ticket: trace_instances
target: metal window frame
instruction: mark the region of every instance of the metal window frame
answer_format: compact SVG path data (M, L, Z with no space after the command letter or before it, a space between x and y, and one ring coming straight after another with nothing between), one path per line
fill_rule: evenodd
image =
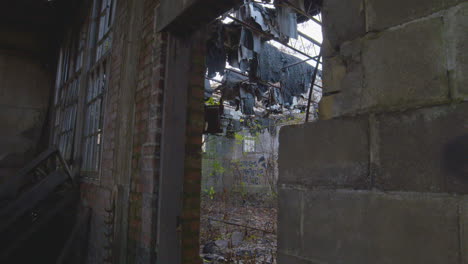
M74 155L73 150L75 132L76 128L76 124L79 108L79 100L82 63L80 57L84 51L84 46L79 42L82 42L82 33L83 29L80 29L77 35L75 31L69 31L60 52L57 72L55 89L54 110L53 137L52 141L61 151L67 161L72 160ZM81 65L77 68L78 62L79 60Z
M112 49L112 26L115 15L116 0L95 0L92 12L92 25L89 30L90 41L89 42L89 63L85 79L86 84L85 88L83 104L83 113L81 135L80 141L82 146L80 151L82 160L80 171L82 178L95 181L100 179L101 171L102 157L104 134L104 126L107 89L110 64L110 53ZM107 42L110 46L103 52L99 49ZM103 82L99 85L95 82ZM95 140L100 142L96 145ZM96 118L96 109L98 112ZM92 130L90 131L90 124Z
M103 133L104 114L107 80L106 75L108 68L105 60L89 70L87 78L87 88L84 106L84 118L82 140L83 144L82 155L83 160L81 168L81 172L85 177L92 178L99 177L101 161ZM100 141L95 145L95 140Z

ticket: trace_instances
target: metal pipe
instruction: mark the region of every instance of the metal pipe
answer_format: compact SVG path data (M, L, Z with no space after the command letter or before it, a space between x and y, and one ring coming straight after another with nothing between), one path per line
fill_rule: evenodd
M312 77L312 80L309 94L307 108L306 113L306 117L305 122L307 123L309 119L310 109L311 102L313 90L314 85L318 71L319 62L321 57L321 53L320 51L319 57L317 61L315 69L314 68L314 73Z
M297 62L286 66L282 68L281 69L281 70L297 65L308 61L312 59L309 58L308 59Z
M302 32L298 30L298 35L299 35L309 41L320 47L322 46L322 44L309 36Z
M267 85L273 88L280 89L281 89L281 87L276 86L266 81L263 80L259 80L257 81L263 84ZM250 77L248 75L236 70L229 68L225 70L228 70L234 72L246 77ZM244 79L243 81L245 81Z

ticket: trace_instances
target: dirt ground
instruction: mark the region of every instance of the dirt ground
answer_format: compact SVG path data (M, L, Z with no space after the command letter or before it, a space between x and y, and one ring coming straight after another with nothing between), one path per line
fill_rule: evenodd
M203 258L205 263L241 263L245 264L258 263L276 263L276 255L277 239L276 235L277 217L277 213L276 202L274 198L269 199L268 202L260 201L254 198L229 198L217 196L217 197L202 197L201 222L200 254Z

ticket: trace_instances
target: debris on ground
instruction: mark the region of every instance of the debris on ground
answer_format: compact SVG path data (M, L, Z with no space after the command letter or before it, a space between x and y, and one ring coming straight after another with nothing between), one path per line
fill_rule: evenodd
M205 263L241 263L246 264L260 263L271 264L276 263L276 250L277 244L276 239L277 211L276 206L272 206L271 202L267 204L240 202L235 203L226 201L222 199L211 199L207 197L203 199L202 203L201 232L201 246L200 253Z

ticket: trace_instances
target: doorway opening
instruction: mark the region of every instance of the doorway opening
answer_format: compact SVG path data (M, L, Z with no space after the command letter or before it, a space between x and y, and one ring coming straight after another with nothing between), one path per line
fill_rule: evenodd
M200 246L200 254L204 260L213 263L276 263L277 231L277 192L279 131L282 126L314 121L318 113L318 103L322 96L321 75L322 71L321 54L322 39L320 6L322 1L305 0L295 1L260 1L246 0L240 7L230 10L209 24L206 46L205 99L205 124L202 143L202 172Z

